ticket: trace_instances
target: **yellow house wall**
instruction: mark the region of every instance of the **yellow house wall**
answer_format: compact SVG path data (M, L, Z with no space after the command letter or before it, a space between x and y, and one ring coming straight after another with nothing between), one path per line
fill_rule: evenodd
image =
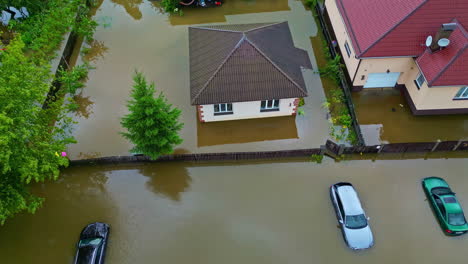
M413 58L383 58L381 59L362 59L361 63L357 72L356 77L353 83L354 86L362 86L366 83L369 73L384 73L388 70L391 72L400 72L400 76L397 82L399 84L404 84L409 77L408 73L415 68L417 69L417 65L414 65Z
M339 11L335 0L326 0L325 3L331 22L334 31L337 39L336 40L340 49L350 77L352 79L358 67L359 59L355 59L355 53L353 45L350 39L343 20ZM346 50L344 46L347 41L351 51L350 57L347 56Z
M412 100L417 110L426 110L447 109L451 109L468 108L468 100L453 100L454 97L459 90L462 86L434 87L428 87L426 82L420 87L419 91L414 81L419 74L419 70L417 66L413 60L412 64L415 66L412 66L413 69L407 73L408 78L405 83L405 85Z

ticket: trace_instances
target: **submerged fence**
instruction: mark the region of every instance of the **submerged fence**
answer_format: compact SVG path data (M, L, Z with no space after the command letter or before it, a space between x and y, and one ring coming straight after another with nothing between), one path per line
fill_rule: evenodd
M352 120L352 124L357 136L358 143L359 147L365 145L361 130L356 116L355 109L351 96L350 80L347 80L345 73L340 69L340 81L339 85L343 91L348 109ZM340 53L332 43L332 41L336 39L333 35L332 31L329 30L328 24L324 15L325 11L325 7L322 3L318 2L315 8L318 18L322 32L325 37L331 57L334 58ZM341 62L344 63L344 61Z
M165 155L156 160L151 160L149 157L140 155L134 156L116 156L78 160L74 160L70 161L70 165L110 164L143 162L174 161L232 161L243 160L266 159L276 159L298 157L309 157L314 154L319 155L326 155L334 157L348 154L381 153L419 153L463 151L468 151L468 140L464 141L445 141L412 143L396 143L368 146L351 146L339 145L329 140L325 144L319 148L291 150L253 152L205 153L181 154Z

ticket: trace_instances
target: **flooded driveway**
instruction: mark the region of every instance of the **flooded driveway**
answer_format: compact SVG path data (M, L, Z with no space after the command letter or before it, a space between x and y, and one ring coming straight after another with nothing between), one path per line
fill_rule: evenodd
M244 120L221 123L212 123L200 124L197 119L195 106L190 105L188 43L188 25L209 23L218 24L228 23L232 24L288 21L296 47L307 50L315 70L316 65L310 39L317 31L311 12L305 9L302 2L293 0L267 0L259 1L229 0L222 7L202 9L184 8L184 16L162 14L157 1L144 1L104 0L97 11L95 17L102 25L97 29L90 54L86 56L97 69L90 72L87 86L78 98L81 106L75 118L78 123L74 132L78 144L68 147L72 159L104 156L127 155L131 145L118 134L122 130L119 119L127 113L126 106L132 84L132 75L136 68L143 71L148 80L155 82L157 90L163 91L170 102L182 110L181 120L185 125L181 132L184 142L176 148L176 153L188 153L273 150L317 147L325 142L328 137L329 125L326 112L320 107L325 98L320 78L313 70L305 70L304 77L309 95L303 108L305 115L294 118L268 118L260 120Z
M179 264L184 263L217 264L221 263L270 264L282 263L301 264L307 263L392 264L396 263L457 264L467 263L464 251L468 246L468 236L448 237L442 233L426 200L420 182L424 176L443 176L451 185L465 209L468 212L468 159L456 159L351 161L336 163L326 159L322 165L304 160L286 160L270 162L220 163L165 163L111 166L77 167L64 170L59 181L33 185L33 191L47 198L44 206L34 215L26 214L17 216L0 228L0 253L3 263L45 263L56 264L71 263L80 231L87 224L94 221L105 221L111 225L107 262L116 264L139 263ZM354 184L362 200L374 232L375 247L367 251L355 252L348 249L343 240L328 195L328 186L339 181L349 181Z
M399 91L392 89L377 89L352 93L354 103L356 108L356 112L366 144L373 145L384 143L421 142L433 142L439 139L443 141L457 141L468 137L468 115L447 115L425 116L414 116L405 98Z

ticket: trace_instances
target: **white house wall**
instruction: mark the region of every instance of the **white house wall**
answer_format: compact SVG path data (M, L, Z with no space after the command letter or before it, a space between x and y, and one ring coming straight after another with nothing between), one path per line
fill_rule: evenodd
M203 122L223 121L234 120L246 119L259 118L269 117L284 116L288 116L296 113L296 109L295 102L298 102L297 98L289 98L287 99L280 99L279 106L279 111L261 112L260 113L261 101L257 101L243 102L232 103L233 114L221 115L214 115L214 105L199 105L198 108L199 119Z

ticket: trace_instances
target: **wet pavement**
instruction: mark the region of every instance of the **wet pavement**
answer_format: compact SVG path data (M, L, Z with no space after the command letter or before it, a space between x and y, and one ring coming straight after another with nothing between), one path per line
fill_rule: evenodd
M0 228L0 253L3 263L51 263L71 263L80 231L87 224L94 221L103 221L110 224L111 230L106 263L159 263L163 264L192 263L216 264L221 263L270 264L281 263L302 264L307 263L392 264L396 263L457 264L467 263L464 251L468 246L468 236L448 237L443 234L431 210L421 187L421 178L429 176L440 176L445 178L456 193L463 207L468 210L468 179L466 175L468 159L447 159L378 160L374 162L367 160L333 162L327 159L321 164L296 159L234 163L181 163L177 162L111 166L75 167L64 170L58 181L32 185L32 191L46 198L45 204L35 215L25 214L19 215ZM354 252L345 247L328 194L328 186L339 181L349 181L355 185L368 215L375 239L375 246L368 251Z
M468 138L468 115L447 115L425 116L413 116L404 96L398 91L390 88L386 88L352 93L354 103L358 120L361 126L363 136L367 145L374 145L382 143L423 142L434 142L438 140L447 141L456 141Z
M315 70L316 64L310 38L316 35L317 29L311 12L305 9L301 1L271 0L255 1L231 0L221 7L202 9L184 8L184 16L162 14L157 1L129 0L104 0L97 11L95 17L102 25L97 29L90 53L86 57L97 69L90 71L86 89L78 97L81 107L75 118L78 123L73 133L79 144L69 146L68 151L72 159L118 155L127 155L131 145L118 134L122 130L119 119L127 113L126 105L132 84L132 75L136 68L143 71L149 81L155 81L156 89L164 92L170 102L182 110L181 122L185 123L180 135L185 141L176 148L176 153L192 153L277 150L318 147L324 143L328 137L329 125L326 111L320 107L325 99L320 77L311 70L303 71L309 95L303 108L305 115L294 118L268 118L260 120L244 120L227 122L223 125L216 123L199 124L195 107L189 103L188 26L197 24L210 23L219 24L228 23L232 24L262 22L288 21L296 46L308 51Z

